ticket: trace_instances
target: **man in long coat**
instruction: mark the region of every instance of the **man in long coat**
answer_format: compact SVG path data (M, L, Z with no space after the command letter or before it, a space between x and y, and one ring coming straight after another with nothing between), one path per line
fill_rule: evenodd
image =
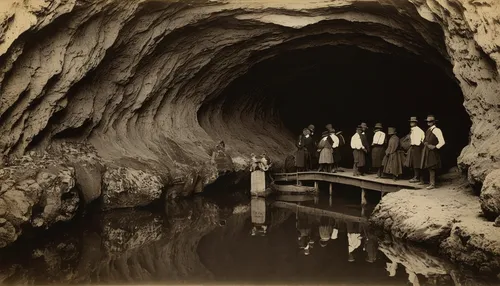
M414 177L408 182L415 183L421 181L421 176L420 176L422 153L423 147L423 143L425 138L425 134L423 130L417 125L418 123L417 117L411 117L409 121L411 126L410 137L410 147L408 151L408 155L406 158L404 166L414 169Z
M425 133L424 144L422 155L421 168L424 169L429 170L430 178L430 184L426 189L434 189L436 186L436 170L441 168L441 161L439 151L445 144L445 141L441 130L435 126L437 120L433 115L429 115L426 120L429 127Z
M400 140L396 133L396 129L393 127L388 127L388 134L390 137L383 162L384 168L384 173L391 174L393 175L395 181L402 174L403 166L403 162L402 153L399 147L399 142Z
M377 171L377 176L378 178L382 177L382 163L385 153L385 148L384 148L386 141L386 134L382 131L383 127L381 123L377 123L375 126L375 133L373 139L372 146L372 150L371 154L372 160L371 159L372 164L372 168Z
M364 122L360 125L362 129L361 138L361 139L366 150L366 164L364 168L366 173L369 173L371 166L371 155L370 157L371 149L370 142L372 142L373 135L370 131L367 124Z

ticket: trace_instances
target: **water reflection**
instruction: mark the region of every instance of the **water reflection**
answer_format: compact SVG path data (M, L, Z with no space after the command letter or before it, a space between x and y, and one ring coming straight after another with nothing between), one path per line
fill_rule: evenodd
M191 201L171 202L167 204L165 214L146 211L123 210L110 212L86 218L79 223L45 236L37 241L23 244L0 254L0 284L86 284L203 283L310 283L388 285L478 285L481 281L473 276L465 275L444 260L390 238L378 240L369 227L366 216L371 212L369 205L362 216L360 206L347 204L337 198L298 196L271 199L258 199L226 205L198 197Z

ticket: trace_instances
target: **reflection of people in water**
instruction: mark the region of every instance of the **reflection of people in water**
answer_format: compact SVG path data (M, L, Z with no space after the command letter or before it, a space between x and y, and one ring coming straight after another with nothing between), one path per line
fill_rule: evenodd
M312 222L310 216L304 213L302 213L297 210L296 217L296 227L299 233L298 242L300 248L304 250L304 254L309 256L310 250L311 228Z
M353 255L353 251L358 248L361 244L361 235L359 231L359 225L357 228L356 225L357 223L346 221L347 230L348 242L348 246L349 256L348 261L350 262L354 262L355 260Z
M367 253L367 256L366 261L370 263L371 263L375 262L377 254L378 248L378 243L376 235L375 235L369 231L368 226L363 227L364 231L365 241L364 245L364 249Z
M253 228L252 226L251 235L253 236L257 235L266 236L268 228L269 215L266 204L266 200L263 198L252 198L251 203L251 217Z
M331 238L333 231L334 218L323 217L322 218L321 216L319 229L320 241L319 243L321 247L325 247L328 243L328 242Z

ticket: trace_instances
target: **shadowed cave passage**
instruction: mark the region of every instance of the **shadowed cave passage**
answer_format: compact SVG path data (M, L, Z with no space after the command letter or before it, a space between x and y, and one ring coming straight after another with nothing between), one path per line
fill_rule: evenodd
M366 121L371 128L378 122L382 122L386 133L388 125L396 127L401 137L409 133L410 129L408 121L410 116L418 116L419 126L425 131L428 125L423 121L428 114L436 115L446 140L446 147L442 149L443 171L456 165L462 148L468 144L471 122L463 106L463 96L461 90L451 72L451 66L439 67L427 63L423 59L401 51L391 54L376 53L351 46L324 46L300 50L286 51L275 57L257 64L244 75L231 83L223 93L222 113L234 114L234 107L242 104L257 105L255 118L272 118L283 124L278 130L294 141L303 128L311 123L315 125L319 134L327 123L332 123L336 129L342 131L348 144L357 124ZM347 145L343 151L343 167L352 167L351 150ZM262 121L264 130L268 123Z

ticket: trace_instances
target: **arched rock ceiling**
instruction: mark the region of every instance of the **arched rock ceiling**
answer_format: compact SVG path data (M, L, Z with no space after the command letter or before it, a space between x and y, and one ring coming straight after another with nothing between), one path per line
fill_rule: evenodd
M322 45L354 45L374 52L391 53L408 52L420 56L422 60L437 65L459 81L465 97L464 105L473 122L470 145L464 149L458 161L468 168L471 181L481 182L489 171L499 167L497 160L500 154L497 130L500 124L500 103L498 75L500 58L500 6L497 0L372 0L305 1L299 0L275 1L227 1L71 0L12 0L0 2L0 137L0 150L6 154L21 154L32 148L44 149L57 138L88 139L106 160L117 162L124 158L135 158L160 171L168 172L180 166L191 168L209 161L209 149L220 139L224 139L234 160L256 150L263 150L276 159L282 159L293 147L293 143L287 143L291 134L281 130L282 123L272 110L262 110L262 104L250 95L228 114L221 114L223 99L217 98L227 85L254 65L283 51ZM197 113L203 104L210 106L201 113Z

